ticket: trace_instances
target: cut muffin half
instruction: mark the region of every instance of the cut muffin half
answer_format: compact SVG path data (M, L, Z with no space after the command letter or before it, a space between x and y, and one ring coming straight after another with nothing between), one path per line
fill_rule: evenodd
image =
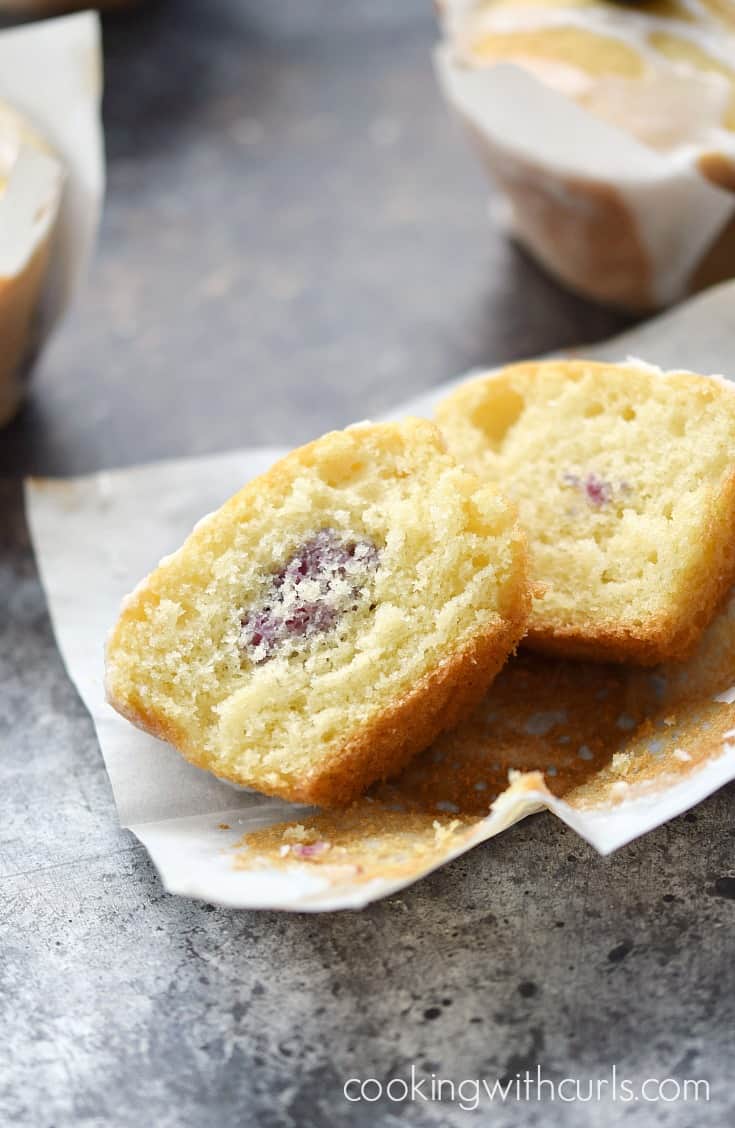
M454 456L485 481L498 482L516 503L529 539L532 579L544 585L544 595L534 599L526 642L537 649L566 656L650 664L688 656L735 578L735 391L725 380L680 372L664 373L641 362L613 365L574 360L519 364L467 383L442 402L435 415Z
M199 524L180 550L164 561L128 598L107 646L107 688L110 704L136 724L173 744L192 762L234 782L291 800L330 805L346 804L374 781L396 771L479 700L523 633L529 608L525 543L513 506L498 492L455 464L434 424L418 419L398 423L358 426L330 434L288 455Z

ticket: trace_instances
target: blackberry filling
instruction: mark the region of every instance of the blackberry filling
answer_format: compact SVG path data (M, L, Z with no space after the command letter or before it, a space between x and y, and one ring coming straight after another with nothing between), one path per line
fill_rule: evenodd
M325 528L303 543L280 570L274 573L262 601L242 617L239 644L241 650L256 664L266 661L287 643L294 644L332 630L344 613L356 609L368 596L368 588L379 563L379 549L367 539L351 540L332 528Z
M616 483L602 479L592 471L585 476L567 470L562 476L562 485L577 489L592 508L599 509L606 508L613 500L619 500L620 496L630 494L631 488L627 482L623 481Z

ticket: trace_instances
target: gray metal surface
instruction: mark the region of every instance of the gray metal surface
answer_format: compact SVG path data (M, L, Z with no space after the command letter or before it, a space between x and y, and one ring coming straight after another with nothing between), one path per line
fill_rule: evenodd
M63 474L254 443L291 442L380 410L476 363L496 362L607 335L623 322L560 291L487 222L486 187L436 92L428 56L435 31L429 0L257 3L180 0L109 21L106 28L109 195L99 253L83 298L37 372L31 400L0 446L0 734L0 1008L6 1046L0 1071L0 1123L33 1126L328 1126L340 1124L671 1125L680 1128L732 1124L735 1009L732 788L605 861L549 816L537 816L401 895L360 913L314 918L223 911L165 895L142 848L120 829L91 727L56 654L24 524L17 477L24 472ZM482 1103L474 1116L454 1103L347 1103L341 1089L348 1078L408 1076L412 1063L419 1076L489 1080L540 1067L549 1078L647 1077L706 1078L711 1086L710 1102Z

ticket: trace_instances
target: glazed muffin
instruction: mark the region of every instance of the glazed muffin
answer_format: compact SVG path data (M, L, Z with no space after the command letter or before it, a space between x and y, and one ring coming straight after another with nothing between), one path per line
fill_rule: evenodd
M475 3L447 2L447 19L460 56L474 67L512 61L602 118L630 132L654 149L667 150L686 144L731 142L735 121L735 7L720 0L643 0L635 5L614 0L479 0Z
M62 190L62 170L47 141L31 122L0 100L0 283L0 427L8 422L16 412L22 397L25 370L37 346L37 322ZM7 206L12 194L12 206Z
M364 424L330 434L288 455L198 525L181 549L162 563L126 601L107 647L107 691L110 704L136 724L175 745L192 762L238 784L292 800L335 806L349 802L375 780L391 774L478 701L523 633L529 608L525 544L513 506L494 488L458 467L445 448L437 428L425 420L379 425Z
M553 361L515 365L466 384L442 402L435 415L453 454L484 481L499 482L516 503L529 539L532 578L546 589L533 603L527 642L539 650L571 657L650 664L689 655L735 578L735 390L723 380L679 372L665 373L644 364L611 365L582 361Z
M436 55L438 75L446 97L458 113L507 207L494 209L517 240L563 284L600 302L636 312L661 308L735 275L735 6L726 0L495 0L440 0L445 38Z

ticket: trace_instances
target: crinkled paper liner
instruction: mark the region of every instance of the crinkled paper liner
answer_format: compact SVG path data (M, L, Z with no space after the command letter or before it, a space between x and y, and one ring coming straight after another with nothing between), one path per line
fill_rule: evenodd
M0 0L0 18L16 18L52 16L88 7L84 0ZM96 0L95 9L103 10L125 8L141 2L141 0Z
M690 146L666 152L653 150L615 125L599 119L523 69L510 63L476 67L461 58L450 41L437 48L435 58L440 87L469 130L480 156L509 204L508 222L515 236L550 272L573 289L606 304L638 311L666 306L707 285L732 277L735 271L735 193L713 184L699 171Z
M476 714L417 758L398 780L378 786L362 802L339 814L322 814L238 790L189 765L173 749L125 723L103 700L102 636L116 616L121 598L162 556L178 546L200 515L218 506L247 479L265 470L282 451L259 449L137 467L66 480L31 480L26 487L29 523L57 640L68 670L94 720L122 822L146 845L168 891L233 907L318 911L359 907L398 890L535 811L547 808L602 853L608 853L687 809L735 777L735 596L723 609L690 662L647 670L557 661L522 654L507 665ZM584 350L584 356L615 361L636 354L664 367L726 373L735 352L735 284L727 284L611 342ZM429 414L454 382L393 411L390 415Z
M0 426L10 417L18 405L29 366L65 310L81 278L95 240L104 189L104 159L100 107L102 76L99 20L95 12L86 12L0 32L0 99L27 118L50 145L53 156L23 145L0 198Z

